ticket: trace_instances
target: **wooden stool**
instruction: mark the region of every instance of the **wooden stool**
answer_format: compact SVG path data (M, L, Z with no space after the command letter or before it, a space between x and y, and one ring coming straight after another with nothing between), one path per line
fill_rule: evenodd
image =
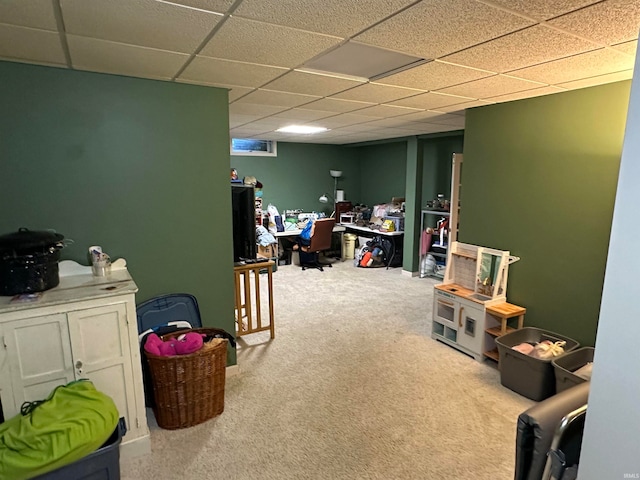
M515 330L516 328L509 327L507 323L509 319L517 317L517 329L522 329L524 321L524 316L526 312L526 308L505 302L503 303L497 304L486 307L486 312L500 319L501 323L501 326L499 334L502 335Z
M238 337L252 333L269 330L271 339L275 338L274 321L273 290L272 277L275 261L266 261L257 263L234 266L235 290L235 305L237 328L236 334ZM262 324L262 316L260 286L260 271L264 269L267 271L269 312L269 322L266 326ZM252 299L250 278L253 271L255 285L254 298ZM254 325L253 304L255 300L255 323ZM247 319L245 324L243 318Z
M484 331L492 337L495 338L510 332L523 328L524 322L524 316L526 312L526 308L505 302L492 305L485 307L486 312L500 321L500 326L488 328ZM485 356L499 362L499 353L497 347L484 353ZM516 328L508 326L508 321L513 318L517 318L517 326Z

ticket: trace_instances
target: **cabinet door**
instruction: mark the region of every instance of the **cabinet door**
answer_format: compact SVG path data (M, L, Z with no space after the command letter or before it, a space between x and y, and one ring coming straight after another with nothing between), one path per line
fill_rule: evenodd
M458 316L458 331L457 340L458 344L464 347L478 355L482 355L482 346L484 335L484 319L485 313L483 308L470 305L466 303L461 303L459 307Z
M9 367L1 381L11 383L7 389L0 384L3 412L6 420L18 413L23 402L45 399L55 387L75 380L66 314L54 314L9 322L2 327L6 349L6 358Z
M71 339L74 366L76 378L88 378L93 382L97 389L109 395L114 401L121 416L125 416L129 431L134 430L137 423L136 410L136 399L134 391L133 376L126 307L124 303L68 312L69 335Z

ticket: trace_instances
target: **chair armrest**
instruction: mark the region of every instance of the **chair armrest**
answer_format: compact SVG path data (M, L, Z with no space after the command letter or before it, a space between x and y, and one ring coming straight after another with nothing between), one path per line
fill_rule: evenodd
M531 407L519 415L517 424L515 480L540 480L544 471L548 453L557 428L563 417L573 411L587 403L590 383L584 382L550 397Z

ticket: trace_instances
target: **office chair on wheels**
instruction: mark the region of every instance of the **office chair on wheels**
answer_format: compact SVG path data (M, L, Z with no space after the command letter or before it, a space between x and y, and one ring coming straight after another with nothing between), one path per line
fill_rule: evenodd
M313 233L310 239L310 244L306 246L298 243L298 248L302 270L309 268L316 268L323 272L323 267L332 267L332 265L320 263L319 259L319 255L321 251L329 250L332 245L332 234L335 223L335 219L331 218L323 218L315 221L313 228Z

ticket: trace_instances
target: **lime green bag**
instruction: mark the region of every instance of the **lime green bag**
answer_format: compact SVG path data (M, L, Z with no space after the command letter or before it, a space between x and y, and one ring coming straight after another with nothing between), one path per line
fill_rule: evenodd
M106 442L118 424L119 416L117 408L110 397L96 389L90 380L79 380L55 388L45 401L25 403L22 408L22 413L0 424L0 480L19 480L32 478L72 463L93 452Z

